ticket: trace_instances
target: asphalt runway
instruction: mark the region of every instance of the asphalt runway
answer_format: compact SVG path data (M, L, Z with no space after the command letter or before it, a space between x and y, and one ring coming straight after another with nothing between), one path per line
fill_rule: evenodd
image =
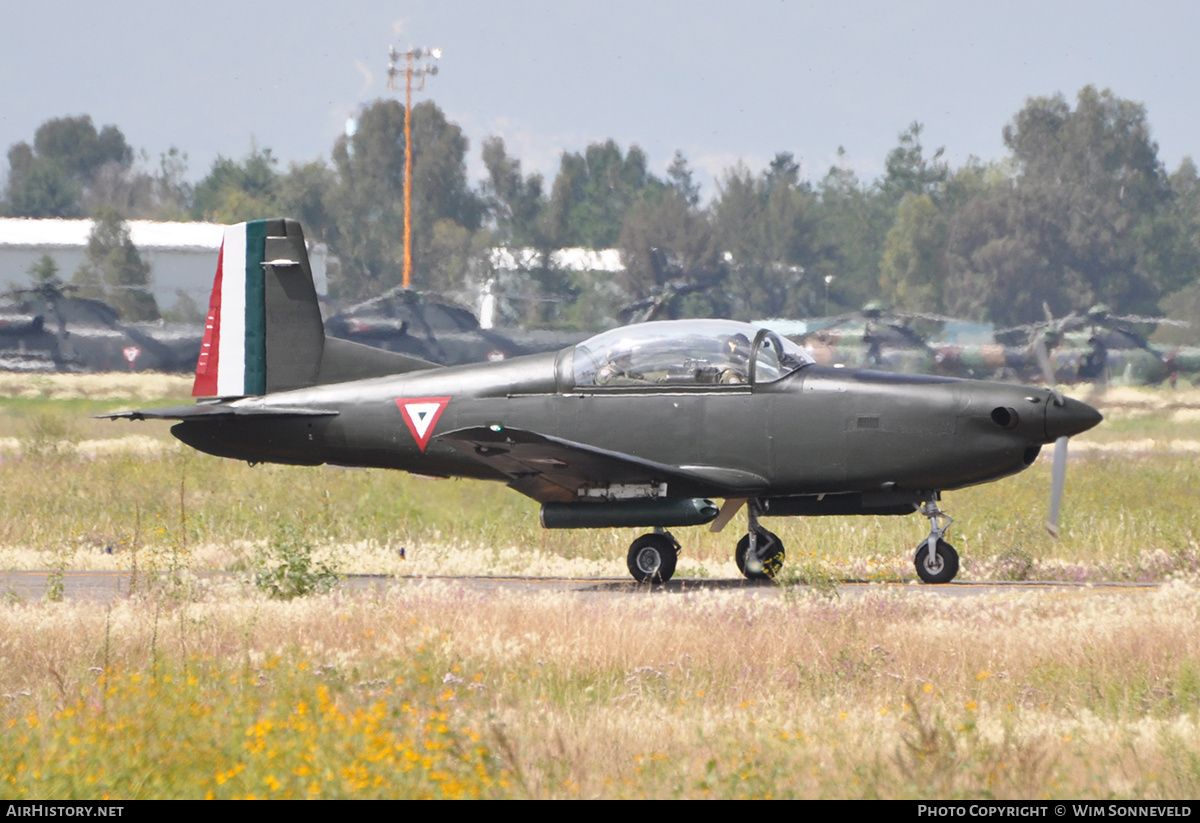
M674 579L665 585L651 586L622 578L575 578L466 576L394 577L382 575L349 575L341 585L350 590L365 591L428 581L455 584L479 593L497 593L530 594L549 591L578 593L581 597L662 596L710 590L743 590L754 596L778 596L783 588L772 582L740 579ZM837 586L838 595L851 597L882 587L946 597L971 597L1002 594L1016 595L1028 592L1121 593L1151 592L1159 588L1158 584L1044 582L958 582L936 586L913 583L891 583L844 581ZM63 571L63 600L85 602L106 603L130 597L131 590L139 585L127 571ZM45 599L47 586L55 572L51 570L0 571L0 591L8 601L39 602ZM247 579L243 573L201 572L189 576L212 584L233 583Z

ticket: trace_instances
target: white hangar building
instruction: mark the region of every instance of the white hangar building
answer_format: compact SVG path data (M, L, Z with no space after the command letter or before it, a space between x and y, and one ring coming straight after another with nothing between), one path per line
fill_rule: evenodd
M127 221L131 239L144 261L151 265L151 289L160 307L169 309L181 291L202 306L207 305L224 228L221 224L197 222L160 222L144 220ZM69 281L85 259L85 249L92 227L92 220L0 218L0 287L11 285L21 287L31 283L29 270L45 253L55 260L62 280ZM310 244L309 254L318 293L323 295L327 292L326 273L327 249L324 244Z

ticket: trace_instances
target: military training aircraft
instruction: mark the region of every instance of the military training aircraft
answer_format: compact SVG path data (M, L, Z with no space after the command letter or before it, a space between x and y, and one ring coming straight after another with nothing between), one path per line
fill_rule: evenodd
M768 330L728 320L663 321L617 328L560 351L450 367L325 336L300 224L274 219L231 226L224 234L194 386L195 405L108 414L108 418L178 420L171 430L179 440L205 453L253 462L389 468L427 475L498 480L541 503L541 524L547 528L646 527L654 530L632 541L627 566L637 581L666 582L674 572L680 545L666 528L709 524L717 532L745 507L749 527L735 549L736 565L749 578L771 578L781 567L785 551L778 537L758 524L761 517L919 513L930 520L930 534L916 547L915 568L924 582L948 583L958 571L958 555L942 537L951 521L937 506L942 492L1014 475L1032 464L1044 444L1059 441L1064 461L1066 439L1101 422L1096 409L1046 388L821 367L796 345Z

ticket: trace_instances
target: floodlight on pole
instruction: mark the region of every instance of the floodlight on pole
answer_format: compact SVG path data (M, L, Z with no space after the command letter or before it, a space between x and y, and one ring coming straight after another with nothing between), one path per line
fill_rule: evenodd
M406 52L398 53L393 46L389 46L388 85L389 90L398 91L398 76L404 75L405 99L405 160L403 288L409 288L411 284L411 224L412 152L411 129L411 100L414 78L418 79L417 91L423 90L425 77L437 75L437 66L427 60L423 65L417 65L416 61L428 58L439 60L443 51L439 48L410 48ZM403 66L397 66L402 60Z

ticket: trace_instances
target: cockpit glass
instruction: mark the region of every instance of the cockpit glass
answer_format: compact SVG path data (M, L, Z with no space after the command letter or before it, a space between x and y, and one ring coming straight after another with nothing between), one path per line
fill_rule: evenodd
M647 323L616 329L591 338L576 346L574 361L575 386L580 387L694 387L748 384L752 378L757 383L772 382L813 361L800 347L770 331L762 332L754 326L729 320L686 320Z

